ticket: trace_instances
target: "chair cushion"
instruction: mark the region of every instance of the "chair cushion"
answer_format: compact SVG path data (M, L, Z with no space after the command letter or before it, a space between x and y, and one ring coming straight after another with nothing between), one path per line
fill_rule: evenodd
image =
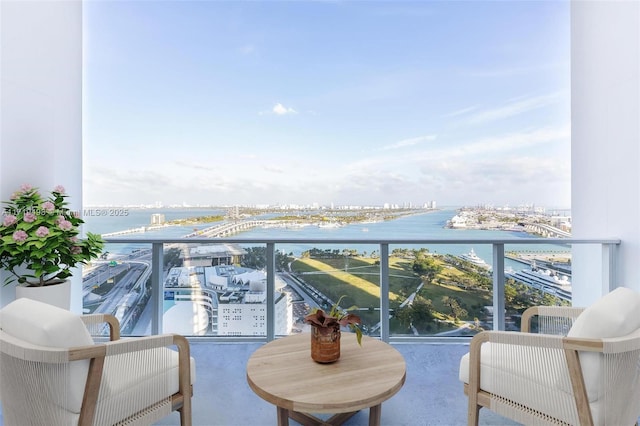
M618 287L599 299L581 313L576 320L566 336L580 338L606 338L627 336L640 328L640 293L625 287ZM580 358L584 380L590 402L597 400L604 394L604 386L602 382L603 362L603 354L582 352Z
M625 287L618 287L602 297L582 312L574 322L567 335L569 337L592 338L596 338L619 337L629 335L640 327L640 293Z
M0 329L9 334L34 345L62 348L90 345L94 344L93 340L80 317L72 312L41 302L25 298L20 298L6 305L0 312ZM58 388L62 391L66 387L68 394L64 408L75 413L80 413L89 365L88 360L70 362L67 383L60 383Z

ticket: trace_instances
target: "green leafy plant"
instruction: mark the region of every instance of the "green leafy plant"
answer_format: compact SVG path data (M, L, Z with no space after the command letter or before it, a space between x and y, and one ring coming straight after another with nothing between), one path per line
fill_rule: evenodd
M22 285L33 286L41 286L54 284L71 276L70 269L79 264L85 264L100 255L103 247L103 241L99 235L88 233L85 239L78 238L80 225L84 222L77 213L68 210L67 194L62 186L55 187L49 195L42 195L37 189L25 183L18 191L14 192L9 201L4 202L3 216L0 228L0 266L12 274L5 281L5 285L15 281Z
M337 302L333 304L331 309L328 314L322 308L313 308L304 318L306 323L319 327L326 328L335 328L339 329L342 326L348 326L351 331L355 332L358 344L362 346L361 339L362 341L361 318L357 315L348 312L359 308L354 305L346 309L340 308L340 303L346 295L342 295Z

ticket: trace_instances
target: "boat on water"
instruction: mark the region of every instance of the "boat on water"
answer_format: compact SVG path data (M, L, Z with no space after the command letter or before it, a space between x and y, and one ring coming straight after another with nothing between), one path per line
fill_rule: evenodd
M466 261L476 265L484 268L489 269L492 267L476 254L473 248L471 248L470 252L465 254L459 255L459 258Z
M535 288L556 296L564 300L571 301L572 290L570 277L552 269L538 268L533 260L530 269L525 269L515 272L509 272L505 271L505 276L511 278Z

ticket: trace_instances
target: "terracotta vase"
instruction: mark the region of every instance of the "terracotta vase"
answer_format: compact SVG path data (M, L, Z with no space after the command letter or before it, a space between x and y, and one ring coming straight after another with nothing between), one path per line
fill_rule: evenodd
M311 341L311 358L315 361L321 363L329 363L337 361L340 356L340 340L341 334L340 329L331 327L330 328L313 326L312 324Z
M71 284L70 280L65 280L60 283L46 286L33 286L29 287L20 285L16 286L16 299L23 297L49 304L68 310L70 309L71 289Z

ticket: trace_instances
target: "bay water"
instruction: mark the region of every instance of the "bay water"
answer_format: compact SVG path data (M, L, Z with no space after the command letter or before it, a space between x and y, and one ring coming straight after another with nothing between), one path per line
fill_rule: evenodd
M438 210L404 216L395 219L371 223L356 223L333 228L321 227L314 225L299 227L277 228L252 228L235 236L244 239L258 238L319 239L378 240L393 239L500 239L537 238L536 236L523 232L489 230L455 229L446 228L446 222L456 214L456 208L443 208ZM151 222L151 215L157 213L164 214L166 221L196 217L223 215L227 213L224 209L186 208L184 209L139 209L101 210L96 214L85 214L85 231L102 234L149 226ZM221 223L221 222L181 226L169 226L147 231L115 236L112 238L141 238L145 239L164 238L180 238L196 230L201 230ZM472 248L478 256L490 264L492 257L492 244L439 244L437 245L420 245L436 253L458 255L468 253ZM346 244L341 246L333 245L308 244L277 244L276 249L299 256L302 252L314 247L320 249L355 249L359 252L371 253L380 249L378 244ZM505 252L514 251L530 253L548 253L567 254L571 251L569 245L541 244L505 244ZM104 248L113 254L128 254L135 248L149 247L148 244L109 244ZM518 270L523 269L523 264L506 259L504 268ZM400 248L417 248L417 246L397 246L391 245L389 249ZM259 218L273 217L275 214L266 214Z

